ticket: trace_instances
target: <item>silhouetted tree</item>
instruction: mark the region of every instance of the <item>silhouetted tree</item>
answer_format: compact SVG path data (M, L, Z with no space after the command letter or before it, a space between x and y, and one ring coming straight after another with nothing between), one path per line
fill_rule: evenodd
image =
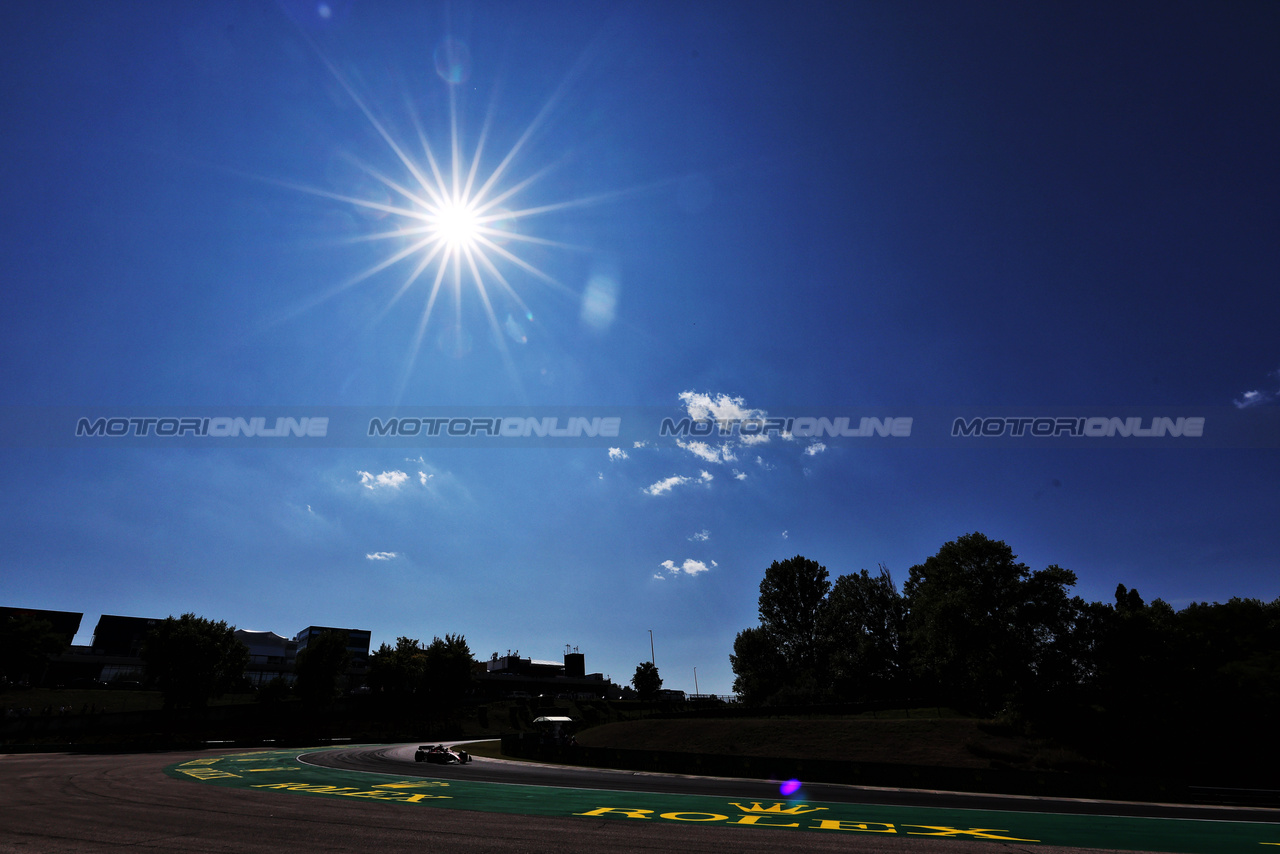
M911 569L903 591L909 602L907 633L915 669L936 685L946 700L980 711L994 712L1011 699L1019 698L1034 690L1037 668L1053 656L1053 642L1069 633L1071 608L1065 591L1077 580L1073 572L1054 566L1033 574L1025 564L1019 563L1008 545L975 532L943 545L937 554Z
M867 700L880 697L902 686L904 676L903 653L906 608L905 601L898 591L887 568L881 565L878 576L872 576L864 568L860 573L840 576L833 586L823 611L822 636L829 649L826 656L834 692L841 700Z
M214 621L187 613L178 618L170 617L155 625L144 639L141 654L145 663L147 678L163 692L165 708L182 705L203 706L211 699L222 695L242 677L249 660L249 649L234 637L235 628L224 621Z
M396 696L408 696L423 689L426 670L426 652L418 639L400 636L393 648L384 642L370 657L367 682L373 691Z
M68 644L62 636L54 632L52 623L26 614L16 614L0 619L0 677L16 683L26 680L33 684L40 681L51 658L66 651Z
M296 681L295 690L301 698L313 703L325 703L340 694L342 680L350 669L349 638L348 633L340 631L328 631L309 639L306 647L298 653L295 668Z
M789 676L786 663L773 640L762 627L743 629L736 637L730 661L735 677L733 689L743 702L752 705L763 704L789 684Z
M424 674L428 691L432 699L448 709L465 697L470 688L473 659L464 635L447 634L444 639L435 637L425 651Z
M470 689L473 658L464 635L447 634L444 638L436 637L425 647L417 638L399 637L395 647L383 644L371 655L367 680L370 687L375 692L402 697L413 695L427 699L446 711L464 697Z
M796 675L811 674L819 668L825 647L821 616L826 597L831 588L827 569L816 562L798 555L782 562L773 562L767 570L760 585L759 610L761 628L776 645L791 671Z
M637 666L631 682L641 700L651 700L660 689L663 681L656 666L651 662L643 662Z

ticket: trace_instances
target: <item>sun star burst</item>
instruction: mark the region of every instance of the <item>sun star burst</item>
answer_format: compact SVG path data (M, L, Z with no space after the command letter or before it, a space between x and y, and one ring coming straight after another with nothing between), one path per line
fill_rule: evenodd
M449 292L454 308L451 328L443 329L437 340L451 342L455 355L461 355L460 343L470 337L463 328L464 284L478 298L494 341L510 371L515 374L507 339L522 344L530 340L522 324L534 321L532 312L507 275L535 279L576 302L580 295L521 255L520 247L539 246L584 251L582 247L532 235L519 228L522 220L596 203L617 194L613 193L525 207L514 205L515 200L554 167L547 165L515 181L508 178L515 160L561 96L564 84L555 91L496 165L482 175L481 166L493 118L492 108L483 125L473 152L465 156L460 139L456 84L449 83L448 157L441 158L407 98L406 107L420 153L413 153L403 139L398 139L332 62L324 63L386 145L403 177L389 176L362 158L350 157L351 162L380 188L377 193L341 193L293 184L295 188L376 214L381 229L353 239L362 242L384 242L391 247L380 261L319 297L317 303L396 267L408 271L372 322L378 323L418 286L425 295L400 385L402 393L443 291Z
M443 206L433 206L430 212L428 221L433 237L442 242L451 250L467 252L476 249L481 228L480 219L471 203L464 199L451 199Z

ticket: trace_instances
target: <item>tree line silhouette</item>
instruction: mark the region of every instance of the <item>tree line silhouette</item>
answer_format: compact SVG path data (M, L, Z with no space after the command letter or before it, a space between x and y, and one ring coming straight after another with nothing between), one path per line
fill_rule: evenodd
M1055 564L1036 572L1018 561L1008 544L973 532L943 545L936 555L911 568L900 590L883 564L874 575L865 570L831 580L826 568L802 556L771 564L760 583L759 624L738 633L731 658L736 690L747 704L768 705L841 702L945 706L1070 739L1114 757L1149 762L1173 753L1207 768L1230 757L1277 755L1274 721L1280 711L1280 601L1234 598L1224 603L1197 603L1178 611L1158 598L1147 604L1138 592L1118 584L1114 603L1090 602L1070 594L1077 575Z

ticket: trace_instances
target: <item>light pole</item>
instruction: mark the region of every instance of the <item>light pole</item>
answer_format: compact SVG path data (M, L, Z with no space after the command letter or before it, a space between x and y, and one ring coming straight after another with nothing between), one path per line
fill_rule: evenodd
M694 670L695 686L695 696L700 697L700 691L698 687L697 675L696 670L696 666L692 669Z
M651 664L657 664L654 660L653 632L651 628L648 631L650 635L651 647Z

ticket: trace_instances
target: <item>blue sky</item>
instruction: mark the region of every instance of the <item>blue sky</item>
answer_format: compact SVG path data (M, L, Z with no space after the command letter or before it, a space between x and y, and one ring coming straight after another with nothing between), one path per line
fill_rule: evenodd
M11 423L57 411L87 416L175 411L381 412L406 407L566 412L580 406L641 413L641 433L590 446L350 442L282 447L10 440L3 448L0 603L85 612L83 643L100 613L158 616L189 612L289 635L311 623L369 628L378 642L463 632L477 656L510 649L545 659L578 645L591 669L626 683L655 636L656 662L670 688L729 691L732 638L755 621L758 584L768 563L802 553L838 575L886 564L898 581L948 540L975 530L1005 541L1035 570L1054 562L1077 572L1081 596L1109 601L1118 582L1174 603L1280 596L1275 544L1280 435L1244 443L996 443L733 437L698 448L643 425L704 407L774 415L917 416L975 407L999 414L1227 416L1273 426L1280 390L1278 261L1280 14L1274 4L757 3L505 3L60 3L11 11L0 48L0 188L5 208L0 400ZM442 258L471 253L480 282L464 260L429 298Z

